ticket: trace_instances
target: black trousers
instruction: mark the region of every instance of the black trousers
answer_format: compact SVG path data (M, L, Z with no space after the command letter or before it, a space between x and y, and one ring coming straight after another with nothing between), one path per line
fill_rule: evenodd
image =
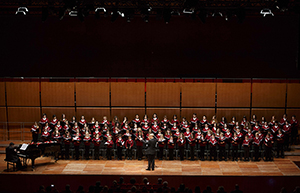
M226 143L225 148L225 155L226 159L229 159L230 157L230 153L231 149L230 151L231 143ZM232 156L232 155L231 154L231 156Z
M206 146L200 146L200 159L204 159L205 147Z
M163 159L163 153L164 147L159 147L159 159Z
M129 148L128 146L127 152L126 150L127 158L133 159L132 158L132 148Z
M219 160L222 160L224 156L224 159L226 159L225 152L225 146L219 146Z
M248 146L244 146L244 159L247 160L249 159L249 147Z
M180 160L184 160L184 146L179 146Z
M117 156L119 160L122 160L122 150L123 148L119 146L117 148Z
M216 146L210 146L210 159L211 161L213 156L215 161L216 159L217 161L216 150Z
M285 150L288 150L289 148L290 139L289 141L290 138L290 134L286 133L285 132L284 139L284 146Z
M265 150L265 160L267 161L271 161L272 155L272 147L267 147L266 145Z
M254 151L255 161L258 161L259 157L259 146L254 146Z
M138 159L142 159L143 155L142 151L143 147L144 146L137 146L137 149Z
M75 157L77 161L79 158L79 146L75 146L74 149L75 147Z
M11 162L16 163L16 167L19 171L22 167L22 164L19 158L17 157L12 160L10 160Z
M69 153L70 145L69 144L65 144L65 159L69 159Z
M35 134L33 131L32 136L33 141L32 139L33 142L37 142L38 140L38 134Z
M232 160L237 160L238 158L238 146L233 145L232 148Z
M155 155L148 155L148 169L150 169L154 170L155 162Z
M277 143L277 154L278 158L280 153L281 155L279 156L284 157L284 147L283 149L284 144L282 143Z
M298 134L298 132L297 128L293 127L292 126L291 133L291 144L296 144L297 143L296 138Z
M95 160L99 160L99 146L94 146L94 158Z
M111 152L112 148L107 148L106 154L107 158L107 160L111 160L112 159L111 156Z
M173 160L174 159L173 155L174 149L170 148L169 149L169 160Z
M86 144L85 149L85 159L89 159L89 154L90 146L87 146Z
M191 146L190 144L190 148L191 160L194 160L195 148L195 146Z

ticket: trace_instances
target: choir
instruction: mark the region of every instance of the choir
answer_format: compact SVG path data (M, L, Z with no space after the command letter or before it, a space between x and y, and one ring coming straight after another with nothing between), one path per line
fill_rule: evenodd
M267 122L264 116L259 121L255 114L249 122L245 116L240 123L234 116L228 123L226 117L222 117L220 123L214 115L210 122L205 115L200 120L194 112L190 121L185 118L180 121L175 114L170 122L166 116L160 121L157 114L153 114L150 120L146 114L141 121L138 114L131 122L127 117L124 117L122 123L116 115L111 123L105 115L102 121L98 121L93 117L89 123L83 115L78 122L74 116L69 122L64 113L59 121L54 114L53 119L49 121L46 114L43 115L39 123L35 122L31 129L32 135L32 144L39 141L46 142L51 140L61 144L61 153L60 155L62 159L69 159L71 151L73 156L77 160L81 157L87 159L93 158L99 160L101 155L110 161L113 154L118 160L122 160L123 155L129 160L133 160L133 153L138 160L142 160L145 147L145 143L149 138L149 134L153 133L158 142L157 147L157 158L161 160L166 159L173 160L175 154L175 158L195 160L195 157L201 160L230 160L259 161L261 157L266 161L272 161L274 156L284 158L284 151L289 150L289 146L295 143L298 132L298 122L294 114L289 122L286 114L283 115L281 120L277 121L275 116L272 116L271 121Z

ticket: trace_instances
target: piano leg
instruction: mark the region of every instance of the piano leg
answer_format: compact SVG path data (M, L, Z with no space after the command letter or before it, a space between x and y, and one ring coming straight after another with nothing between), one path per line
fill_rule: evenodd
M35 166L34 164L35 160L36 159L32 159L32 170L34 170Z
M23 158L23 167L26 168L27 168L27 158Z

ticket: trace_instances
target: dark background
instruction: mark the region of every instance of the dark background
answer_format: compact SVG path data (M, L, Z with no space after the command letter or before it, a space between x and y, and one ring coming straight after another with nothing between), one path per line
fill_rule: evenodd
M300 74L296 66L299 23L297 15L284 15L266 18L259 16L247 17L243 23L238 23L237 18L227 21L223 17L215 18L209 17L204 25L199 19L193 20L185 16L177 17L173 16L170 23L166 25L163 20L156 20L155 15L147 24L137 15L129 24L123 17L112 23L109 18L102 17L98 20L93 16L88 16L82 23L78 18L66 16L61 22L57 17L50 17L42 24L40 16L13 16L0 16L0 62L2 67L0 73L1 77L14 76L60 76L77 77L81 76L104 77L207 77L234 78L300 78Z

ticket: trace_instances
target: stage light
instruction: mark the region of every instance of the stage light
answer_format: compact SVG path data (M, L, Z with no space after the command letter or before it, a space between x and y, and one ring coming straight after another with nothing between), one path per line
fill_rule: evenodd
M111 12L112 18L111 16L111 20L112 22L116 21L116 20L120 14L121 17L125 17L125 14L122 12L115 9L115 10Z
M216 17L217 16L223 17L223 14L219 11L215 11L214 13L213 11L212 17Z
M95 12L104 11L102 12L106 13L106 9L103 7L97 7L95 10Z
M27 7L19 7L16 12L15 14L17 15L18 14L28 15L26 14L29 13L29 9L28 11Z
M76 5L75 8L74 6L70 12L69 11L69 16L74 17L78 16L78 12L77 7Z
M97 7L95 10L95 16L98 20L100 17L100 12L104 12L104 16L106 17L107 16L106 13L107 12L105 8L103 7Z
M261 14L262 14L264 18L266 15L270 15L274 16L274 15L270 9L266 8L265 8L261 10L260 13Z
M194 9L194 8L187 9L187 8L183 10L183 13L188 14L193 14L195 10Z

